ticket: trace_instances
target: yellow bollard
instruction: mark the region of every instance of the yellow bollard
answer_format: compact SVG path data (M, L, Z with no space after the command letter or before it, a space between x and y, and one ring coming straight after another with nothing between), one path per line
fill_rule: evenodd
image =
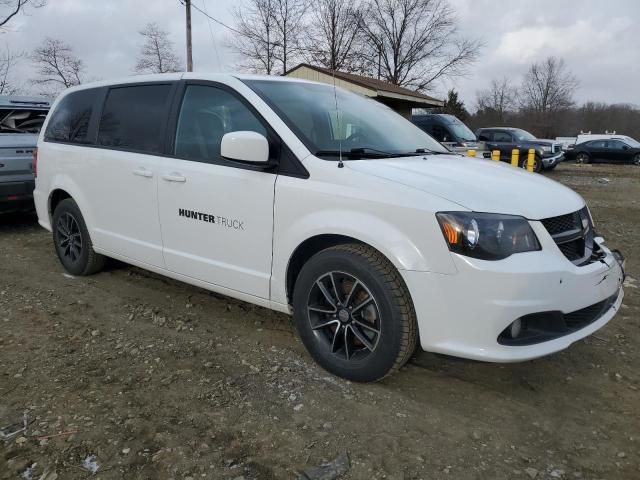
M492 152L492 160L496 161L500 161L500 152L499 150L495 150L493 151Z
M471 157L475 157L476 155L476 150L471 149L467 151L467 156Z
M519 149L513 149L512 152L511 165L517 167L519 166Z
M528 152L527 166L527 170L530 172L534 172L535 154L535 149L529 149Z

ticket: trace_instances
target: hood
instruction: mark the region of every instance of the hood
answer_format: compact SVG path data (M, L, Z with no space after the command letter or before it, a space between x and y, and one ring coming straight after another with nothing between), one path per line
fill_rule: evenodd
M531 220L536 220L571 213L584 207L584 200L572 190L539 174L529 172L502 162L454 155L425 155L412 157L376 160L359 160L345 162L345 166L358 172L382 178L441 197L472 211L518 215L523 216Z

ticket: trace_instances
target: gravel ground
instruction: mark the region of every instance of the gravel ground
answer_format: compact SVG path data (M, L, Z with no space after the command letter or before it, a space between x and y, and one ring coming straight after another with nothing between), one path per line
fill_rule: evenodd
M294 334L289 317L229 299L119 263L93 277L75 278L65 275L53 251L50 234L40 228L33 217L7 216L0 218L0 428L27 418L28 430L0 444L0 479L60 479L251 479L296 478L298 472L328 462L346 451L351 466L344 479L576 479L640 479L640 297L636 280L640 274L640 168L610 166L560 165L550 176L577 190L588 199L600 233L629 257L625 304L616 318L595 335L552 357L519 364L486 364L419 352L402 371L378 384L360 385L337 379L315 366Z

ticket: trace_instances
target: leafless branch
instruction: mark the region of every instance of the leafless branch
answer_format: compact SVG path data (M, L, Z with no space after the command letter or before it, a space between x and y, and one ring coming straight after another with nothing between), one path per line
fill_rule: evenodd
M145 42L140 51L135 68L136 73L157 73L178 72L183 70L180 59L175 52L173 43L169 40L167 32L159 28L156 23L148 23L143 31L139 31L140 35L144 38Z
M47 37L44 41L42 45L34 50L31 56L40 78L33 80L33 84L53 86L56 89L67 88L81 84L84 71L84 62L74 54L71 47L60 40Z
M378 74L389 82L422 90L431 90L437 81L446 77L462 76L468 73L469 66L475 62L482 46L480 41L460 38L457 31L455 14L446 0L369 0L364 8L361 26L366 39L367 49L364 56L368 63L368 69L371 74Z
M6 24L21 11L24 11L27 6L34 8L40 8L46 4L46 0L0 0L0 11L3 11L0 15L0 28L5 27Z

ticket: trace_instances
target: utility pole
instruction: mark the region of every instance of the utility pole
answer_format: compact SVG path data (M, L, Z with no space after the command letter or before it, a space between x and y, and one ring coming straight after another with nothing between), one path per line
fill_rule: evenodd
M187 72L193 72L192 44L192 38L191 15L191 0L184 0L184 3L186 11L186 38L187 60Z

